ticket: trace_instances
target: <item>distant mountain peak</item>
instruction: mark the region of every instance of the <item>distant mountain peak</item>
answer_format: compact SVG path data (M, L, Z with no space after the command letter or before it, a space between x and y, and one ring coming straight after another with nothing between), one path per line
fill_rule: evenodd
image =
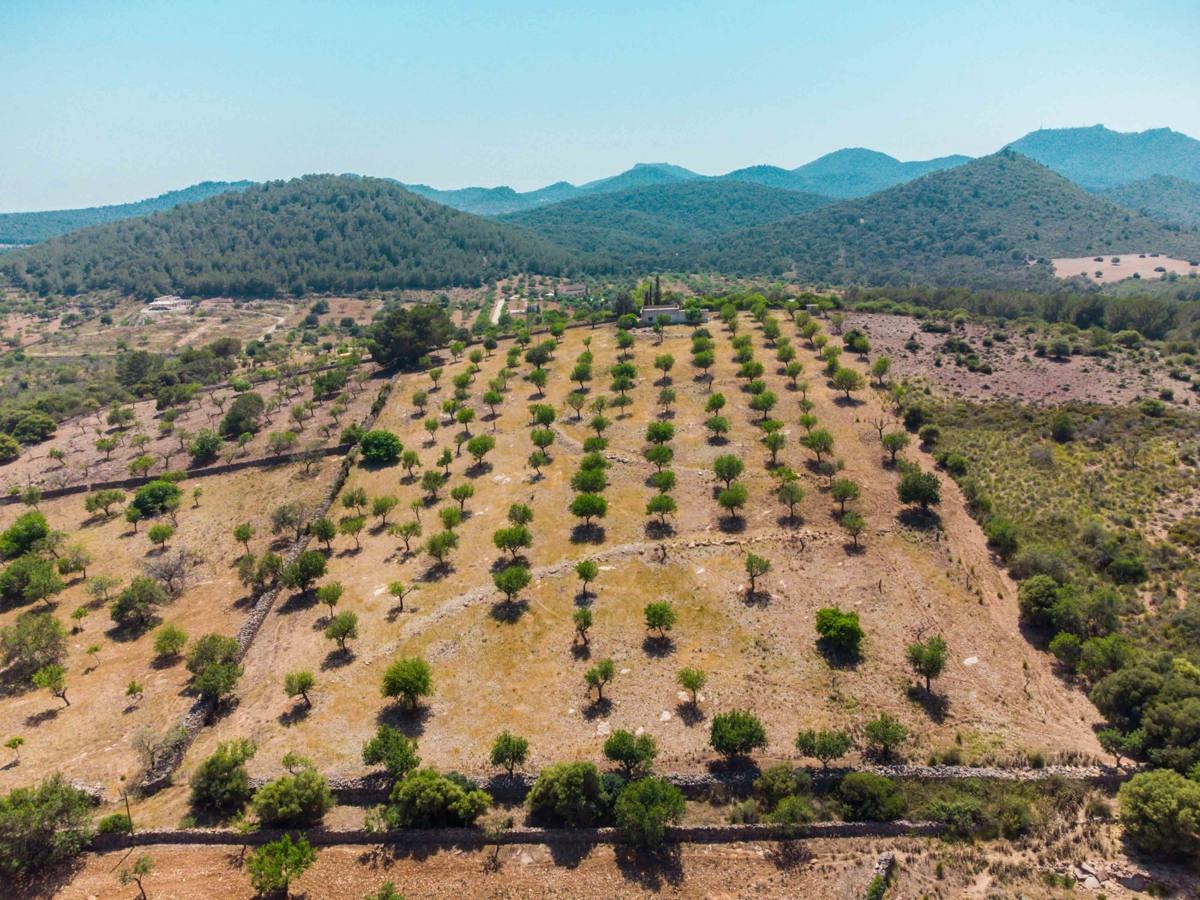
M1100 124L1089 127L1041 129L1026 135L1008 146L1054 169L1082 186L1094 190L1102 190L1141 180L1154 175L1168 175L1200 183L1200 141L1166 127L1137 132L1118 132Z

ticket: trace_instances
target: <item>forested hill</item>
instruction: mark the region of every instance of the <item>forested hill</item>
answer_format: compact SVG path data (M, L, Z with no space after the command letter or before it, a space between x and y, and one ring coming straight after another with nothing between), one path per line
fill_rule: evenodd
M846 148L825 155L791 171L769 166L756 166L734 171L722 178L764 184L769 186L845 199L861 197L907 182L926 174L960 165L970 160L965 156L949 156L929 160L904 162L880 152L862 148Z
M611 193L595 194L504 217L502 221L520 225L555 242L578 251L616 258L630 266L652 259L651 265L671 266L672 255L680 247L708 237L793 216L835 202L829 198L746 183L703 179L660 184Z
M1136 133L1121 133L1099 125L1087 128L1042 129L1029 134L1011 144L1011 148L1044 164L1086 188L1101 190L1156 175L1168 175L1200 183L1200 141L1167 128L1158 128Z
M1156 175L1145 179L1103 191L1102 195L1121 206L1140 211L1160 221L1194 227L1200 227L1200 183L1169 176Z
M198 202L227 192L244 190L251 185L251 181L225 182L206 181L184 189L168 192L153 198L131 203L76 209L0 214L0 244L31 244L89 226L144 216L154 212L170 209L182 204Z
M416 196L392 181L352 176L317 175L284 182L273 182L141 218L93 227L0 256L0 270L20 285L44 292L110 288L142 297L171 293L204 296L247 296L380 288L426 288L479 283L517 271L553 274L571 269L573 256L543 239L515 227L478 218Z
M942 171L863 199L846 201L797 217L727 235L693 250L692 266L733 272L792 273L809 280L843 283L894 284L955 284L961 286L1051 287L1054 281L1048 265L1029 264L1028 259L1152 251L1193 256L1200 252L1200 236L1194 231L1178 231L1089 193L1036 162L1009 150Z

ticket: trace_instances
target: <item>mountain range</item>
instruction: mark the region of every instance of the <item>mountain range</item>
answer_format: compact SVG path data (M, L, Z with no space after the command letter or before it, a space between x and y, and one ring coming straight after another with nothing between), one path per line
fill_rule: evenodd
M1053 290L1058 284L1047 261L1053 257L1156 252L1200 260L1200 233L1120 207L1011 149L865 196L841 201L749 183L692 179L587 196L494 220L455 210L420 196L387 179L324 175L258 185L143 217L88 228L0 256L0 271L18 285L44 293L110 289L139 296L164 294L252 296L479 284L521 271L570 276L667 270L795 277L812 283L895 285L925 284Z

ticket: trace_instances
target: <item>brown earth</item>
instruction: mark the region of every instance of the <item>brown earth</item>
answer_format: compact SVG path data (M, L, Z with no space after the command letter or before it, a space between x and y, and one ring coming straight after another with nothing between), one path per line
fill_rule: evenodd
M1125 405L1145 397L1156 397L1161 389L1173 389L1178 403L1189 404L1187 386L1168 378L1164 365L1150 365L1119 350L1108 358L1077 355L1060 360L1035 356L1034 345L1042 336L1009 329L1007 340L986 348L982 342L995 328L967 322L952 335L921 332L919 322L912 317L875 313L848 312L845 316L845 329L861 329L869 338L873 355L885 355L893 359L892 378L916 380L942 395L977 401L1011 400L1034 406L1047 406L1073 402ZM983 363L992 365L993 373L971 372L964 366L955 365L954 356L938 350L950 336L966 338ZM904 346L912 338L920 344L920 349L912 352Z
M772 742L771 757L787 757L797 728L835 725L856 729L883 709L898 715L914 733L910 756L961 743L967 758L1012 758L1031 751L1099 753L1091 729L1095 711L1053 675L1048 657L1031 649L1018 631L1014 590L988 558L982 537L947 482L942 532L914 531L898 524L893 473L883 468L871 419L883 413L874 396L849 406L834 402L808 349L802 349L822 425L833 429L846 474L864 485L856 505L870 523L863 554L849 551L821 479L806 470L796 422L798 397L775 372L767 376L782 400L775 415L790 424L783 460L802 473L807 492L801 523L791 528L769 493L771 482L722 327L713 326L718 345L716 388L725 392L733 431L726 446L708 444L701 426L707 386L692 379L686 329L674 329L661 349L642 334L635 353L640 376L631 413L610 427L609 510L602 543L573 542L568 483L586 426L566 410L542 480L532 480L524 406L540 398L517 379L497 421L472 424L473 433L494 431L498 443L484 470L471 469L467 456L454 459L448 486L470 480L476 491L449 574L431 571L428 556L402 554L397 538L364 533L361 550L343 536L334 543L329 577L347 588L339 607L358 613L360 636L346 659L321 635L328 609L285 602L269 617L249 655L236 709L200 736L184 764L184 776L222 740L249 736L261 746L250 771L259 776L280 771L279 760L289 749L311 755L328 774L361 773L360 747L382 721L419 736L423 760L440 768L483 773L490 739L505 727L531 738L530 769L563 759L596 759L605 734L616 728L645 729L657 739L666 771L707 767L708 718L733 707L751 708L763 718ZM653 469L639 457L657 391L650 362L661 351L675 354L677 515L671 538L648 537L641 511L652 490L643 483ZM513 501L533 505L535 544L527 555L536 579L515 609L505 608L491 584L492 564L500 558L490 539ZM902 648L920 632L946 634L954 660L938 685L948 707L934 718L905 695L911 683ZM814 646L813 617L817 608L835 604L860 612L868 637L865 661L853 669L831 668ZM377 691L384 670L393 658L424 654L434 668L435 694L415 719L384 702ZM712 496L711 459L730 451L744 457L752 502L739 530L724 532ZM591 393L601 393L616 352L610 329L570 331L552 364L547 400L560 408L571 386L565 379L585 337L592 337L598 376ZM393 429L430 464L435 456L408 398L429 379L414 374L400 378L378 426ZM396 467L375 471L356 469L347 486L399 496L395 522L422 493ZM648 601L663 598L674 602L681 618L666 648L648 640L640 612ZM582 673L605 655L618 664L609 707L596 708L586 694ZM673 679L683 665L700 665L710 673L699 718L688 714ZM297 713L281 689L284 673L302 667L318 674L313 710ZM572 652L571 612L579 602L592 602L596 618L588 658ZM747 602L743 561L747 548L775 562L763 595ZM594 557L603 567L591 598L580 598L573 564ZM421 585L400 613L386 588L395 579ZM477 383L483 385L504 363L500 354L487 361ZM434 404L439 404L460 364L448 366ZM427 535L436 521L436 506L421 512ZM441 429L436 445L448 443L454 430ZM665 564L656 559L661 544L668 546ZM178 806L161 820L173 825Z
M1110 283L1131 278L1136 274L1143 279L1159 279L1170 273L1181 275L1200 272L1194 261L1166 257L1156 254L1130 254L1108 255L1097 261L1094 257L1058 258L1051 260L1056 277L1067 278L1081 275L1090 280L1102 283Z

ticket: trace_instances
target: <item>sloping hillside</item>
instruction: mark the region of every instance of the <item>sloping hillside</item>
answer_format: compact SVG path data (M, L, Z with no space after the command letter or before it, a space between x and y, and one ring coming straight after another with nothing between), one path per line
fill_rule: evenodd
M1115 203L1130 209L1134 209L1160 221L1193 227L1200 227L1200 183L1169 176L1155 175L1142 180L1103 191L1103 196Z
M442 190L421 184L403 185L411 192L462 211L484 216L499 216L558 202L579 196L580 189L564 180L537 190L522 193L506 186L492 188L470 187L460 189Z
M1088 189L1100 190L1140 180L1153 175L1169 175L1200 183L1200 141L1167 128L1153 129L1138 133L1121 133L1097 125L1089 128L1043 129L1029 134L1010 145L1012 149L1040 162Z
M770 273L790 272L815 281L887 284L955 283L961 286L1050 286L1054 281L1048 264L1030 264L1027 260L1098 253L1151 251L1194 254L1200 247L1200 234L1174 231L1138 213L1128 211L1087 192L1044 167L1010 150L943 171L864 199L845 202L790 219L728 235L697 250L696 266L731 271Z
M267 296L279 293L477 284L518 270L554 274L570 266L570 255L546 241L521 230L462 213L414 195L391 181L358 177L322 175L266 184L138 219L94 227L3 256L2 272L22 286L44 292L110 288L145 297L168 292L205 296Z
M923 161L902 162L886 154L862 148L849 148L836 151L790 171L771 166L756 166L734 171L722 177L727 179L753 182L790 190L841 198L862 197L909 181L928 173L958 166L970 160L964 156L951 156Z
M833 202L828 198L745 183L703 179L655 185L613 193L596 194L505 217L504 221L522 226L564 246L583 252L616 257L627 263L654 257L666 263L677 248L712 236L797 215Z
M153 198L131 203L76 209L0 214L0 244L32 244L85 227L147 215L183 204L198 202L226 192L244 190L254 183L249 181L227 182L206 181L181 190L168 192Z

